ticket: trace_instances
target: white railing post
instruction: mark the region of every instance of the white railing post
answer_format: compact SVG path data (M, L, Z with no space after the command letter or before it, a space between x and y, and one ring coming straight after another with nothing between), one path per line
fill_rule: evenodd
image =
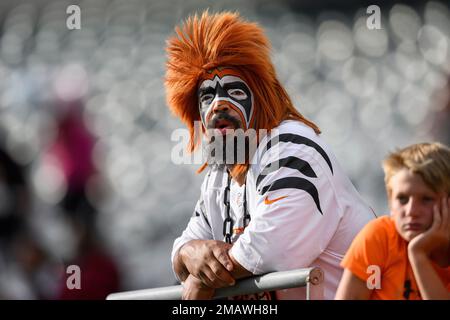
M312 269L308 277L306 285L306 300L323 300L324 298L324 289L323 287L324 275L323 271L319 268L316 268Z
M286 271L274 272L259 276L250 277L239 281L233 286L216 290L214 299L247 294L258 293L266 291L279 290L306 286L307 294L307 299L323 299L323 288L322 283L324 278L323 271L319 268L315 267ZM180 300L182 295L182 285L172 286L131 291L108 294L107 300Z

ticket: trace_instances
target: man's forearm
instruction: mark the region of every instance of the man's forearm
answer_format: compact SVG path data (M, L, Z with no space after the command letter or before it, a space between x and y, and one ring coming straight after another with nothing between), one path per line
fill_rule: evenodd
M189 273L182 259L181 251L183 247L181 247L175 255L173 263L173 268L177 276L181 282L184 282L187 278L189 275Z
M233 268L231 272L232 275L235 280L249 277L253 275L251 272L246 269L241 265L237 261L231 254L229 251L230 260L231 259L233 263Z
M173 268L176 274L181 281L185 281L190 273L185 263L186 259L190 259L194 252L192 246L194 244L200 243L203 240L191 240L182 246L174 256L173 264ZM224 252L225 256L229 256L228 261L233 263L232 270L229 270L229 277L235 279L235 280L248 277L253 275L253 274L240 265L234 257L230 254L229 250Z

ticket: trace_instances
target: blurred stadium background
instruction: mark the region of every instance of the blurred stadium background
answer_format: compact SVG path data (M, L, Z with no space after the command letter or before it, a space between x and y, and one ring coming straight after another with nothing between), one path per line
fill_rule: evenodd
M195 174L196 165L175 165L171 160L171 132L183 125L169 113L165 103L163 80L165 69L165 41L179 22L191 13L208 8L212 11L225 9L239 11L247 19L259 22L267 32L273 45L273 59L279 76L300 111L319 125L325 139L333 148L358 190L379 215L387 213L381 161L388 152L411 143L436 140L449 144L450 16L448 2L410 1L406 3L341 1L197 0L64 1L0 0L0 145L18 163L26 168L25 180L31 188L27 218L33 232L33 238L57 265L69 260L73 254L74 236L62 217L60 203L69 189L65 168L52 158L52 147L57 139L62 116L74 108L80 110L86 132L92 133L92 163L97 168L86 180L86 197L98 214L97 223L105 244L117 262L121 280L121 291L175 284L169 258L173 240L181 233L193 211L203 176ZM17 262L8 258L6 250L0 254L0 297L9 299L49 297L55 289L50 280L52 274L32 276L41 279L32 282ZM67 30L66 7L75 3L81 7L81 30ZM368 30L366 7L371 4L380 5L382 18L380 30ZM47 290L48 294L38 295L35 290Z

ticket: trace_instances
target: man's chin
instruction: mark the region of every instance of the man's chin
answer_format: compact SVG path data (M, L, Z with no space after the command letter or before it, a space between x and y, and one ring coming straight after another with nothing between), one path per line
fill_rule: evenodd
M230 129L222 130L214 129L208 137L208 141L205 148L207 159L207 163L212 164L240 164L245 163L248 158L247 154L249 149L248 143L248 139L245 135L245 132L241 129Z

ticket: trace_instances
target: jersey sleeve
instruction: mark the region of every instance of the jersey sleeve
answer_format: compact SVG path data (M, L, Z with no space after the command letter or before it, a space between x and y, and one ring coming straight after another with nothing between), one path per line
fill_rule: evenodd
M385 268L383 267L387 264L388 250L388 231L385 227L385 223L386 217L381 217L368 223L358 234L353 241L340 265L349 270L361 280L366 281L373 272L373 267L379 267L382 273Z
M204 201L206 190L208 175L207 175L204 180L201 187L201 192L200 197L195 206L194 212L189 221L187 226L180 237L176 238L174 242L171 255L171 260L173 264L175 256L180 248L186 243L192 240L202 239L203 240L213 239L213 237L209 218L205 206Z
M340 220L340 210L334 186L332 182L332 171L331 162L322 148L311 141L310 146L291 142L289 139L299 139L304 137L296 136L291 137L285 136L285 142L277 144L278 148L273 147L262 156L259 172L256 172L256 210L251 213L251 221L231 250L233 257L245 268L254 274L261 274L274 271L290 270L301 267L308 267L323 251L336 231Z

